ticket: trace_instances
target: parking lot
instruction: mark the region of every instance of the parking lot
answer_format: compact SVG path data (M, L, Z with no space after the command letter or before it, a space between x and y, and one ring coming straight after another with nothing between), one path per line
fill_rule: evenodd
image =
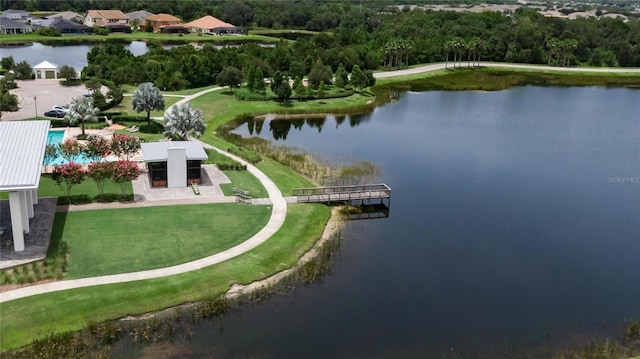
M10 92L18 96L19 108L18 112L4 112L2 115L2 121L28 119L37 116L44 116L44 113L52 109L53 105L66 105L70 103L72 98L80 96L88 92L84 85L74 86L69 87L60 85L58 80L34 80L22 81L17 81L18 87Z

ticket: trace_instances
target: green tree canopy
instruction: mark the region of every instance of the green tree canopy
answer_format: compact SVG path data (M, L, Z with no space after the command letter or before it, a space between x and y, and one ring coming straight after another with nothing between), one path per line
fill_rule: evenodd
M153 83L148 82L140 84L133 94L132 99L132 107L137 112L146 112L147 116L147 124L150 125L150 112L154 110L164 110L165 102L163 97L159 89L153 85Z
M94 107L92 98L81 96L72 99L71 103L69 105L69 110L65 114L64 121L72 125L79 123L81 126L82 136L85 137L85 122L98 122L98 118L97 116L100 111L97 107Z
M181 140L188 141L191 136L196 137L196 138L203 134L206 128L206 125L203 120L202 113L199 109L193 109L189 102L172 106L165 114L164 119L165 135L171 138L178 138Z

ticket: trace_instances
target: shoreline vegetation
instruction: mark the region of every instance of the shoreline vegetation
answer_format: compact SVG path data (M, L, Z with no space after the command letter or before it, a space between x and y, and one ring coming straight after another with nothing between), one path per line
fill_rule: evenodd
M323 238L339 235L340 229L329 209L323 205L289 205L285 225L271 239L252 251L226 262L196 271L170 277L144 281L75 289L16 300L0 304L3 315L0 333L3 354L12 354L6 351L40 343L45 338L68 335L88 327L87 323L108 323L124 318L153 315L152 313L176 306L217 300L223 295L232 297L238 293L246 295L263 289L286 277L286 271L305 266L324 243ZM351 102L343 99L306 102L297 107L283 108L273 104L241 102L221 91L212 92L191 101L197 106L202 105L208 119L209 129L215 129L242 116L257 116L276 112L277 117L316 114L358 113L393 100L399 92L434 90L501 90L509 87L526 85L537 77L538 72L509 69L464 69L442 70L378 80L372 91L376 96L356 94ZM584 73L553 72L540 74L544 86L601 86L639 88L640 74L594 74ZM310 181L293 172L293 170L267 157L257 166L274 181L283 193L288 193L293 188L308 185ZM220 148L236 148L240 146L226 141L208 130L202 140ZM130 298L124 304L121 298ZM18 357L21 350L13 352Z

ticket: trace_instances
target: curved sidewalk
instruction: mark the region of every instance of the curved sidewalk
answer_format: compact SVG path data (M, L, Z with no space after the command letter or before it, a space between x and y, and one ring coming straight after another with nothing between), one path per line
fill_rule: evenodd
M151 270L96 277L60 281L26 287L6 292L0 293L0 303L35 295L77 288L108 284L120 283L164 277L197 270L222 262L247 252L263 243L279 230L285 220L287 211L287 204L281 192L270 178L254 166L240 158L225 152L203 142L204 147L213 149L247 166L247 170L259 179L267 191L272 204L272 212L268 222L264 228L247 240L229 249L211 256L179 265Z

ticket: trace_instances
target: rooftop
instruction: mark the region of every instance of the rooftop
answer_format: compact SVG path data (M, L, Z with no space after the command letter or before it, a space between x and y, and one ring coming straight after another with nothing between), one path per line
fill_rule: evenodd
M162 142L147 142L140 144L145 162L160 162L168 160L167 150L171 148L185 148L187 160L206 160L208 157L201 144L195 141L166 141Z
M204 29L211 29L225 27L223 28L233 27L237 26L222 21L212 16L208 15L185 24L187 26Z
M183 21L179 18L169 14L164 13L160 13L155 15L149 16L145 19L154 22L181 22Z
M12 121L0 122L0 191L6 191L22 189L34 189L38 187L48 134L50 125L50 121Z

